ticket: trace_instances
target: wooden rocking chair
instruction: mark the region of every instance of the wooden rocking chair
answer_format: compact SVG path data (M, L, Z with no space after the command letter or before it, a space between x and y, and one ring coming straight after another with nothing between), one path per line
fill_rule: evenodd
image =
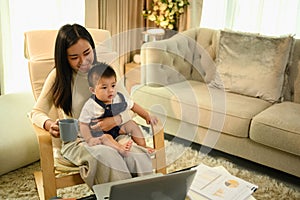
M38 138L40 154L40 162L41 170L34 173L36 183L40 199L47 199L57 196L57 189L76 185L84 183L80 176L79 171L76 171L76 167L72 167L68 160L63 160L63 157L59 158L55 158L55 149L57 145L57 139L52 138L50 134L45 130L33 125L33 126ZM45 80L48 74L54 65L54 57L53 59L55 39L57 34L57 30L35 30L24 33L25 38L24 43L24 54L28 61L29 72L33 93L36 100L39 96ZM156 172L166 173L166 164L164 144L164 131L160 122L159 124L152 127L153 139L153 145L156 150L155 158L153 158L153 167ZM98 29L88 29L97 45L111 37L109 31ZM60 166L66 165L66 169L72 169L73 173L62 173L57 171L57 161ZM52 119L57 119L57 112L54 106L52 110L49 114Z

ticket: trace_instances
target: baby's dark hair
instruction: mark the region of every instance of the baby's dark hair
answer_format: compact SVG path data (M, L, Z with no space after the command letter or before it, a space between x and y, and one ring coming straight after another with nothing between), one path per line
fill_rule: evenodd
M97 84L100 78L104 77L105 78L115 77L116 79L116 74L113 68L109 65L105 63L101 62L99 62L92 66L88 73L88 80L89 86L94 88Z

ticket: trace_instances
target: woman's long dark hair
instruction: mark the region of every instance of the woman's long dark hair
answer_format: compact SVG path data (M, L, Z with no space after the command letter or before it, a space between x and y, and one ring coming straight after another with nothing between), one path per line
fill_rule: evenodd
M90 44L93 50L94 56L94 62L97 61L95 49L95 44L92 37L85 27L78 24L69 25L71 24L66 24L59 29L56 39L54 56L55 58L55 62L56 74L55 81L53 85L52 90L54 105L59 108L62 108L67 115L72 116L72 88L71 90L72 84L73 70L68 61L67 54L67 49L71 46L77 43L79 39L83 39L87 40Z

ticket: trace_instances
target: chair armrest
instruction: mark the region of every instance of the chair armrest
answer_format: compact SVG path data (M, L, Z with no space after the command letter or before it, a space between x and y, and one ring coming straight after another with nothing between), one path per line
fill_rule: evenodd
M56 182L55 177L54 161L53 152L52 137L49 132L33 124L33 126L35 133L36 133L39 145L40 153L40 161L41 169L43 169L43 175L44 181L52 182L53 180L53 183Z
M156 151L155 158L156 156L156 169L157 173L161 173L166 174L166 157L165 153L164 134L164 130L162 124L159 119L157 124L151 126L152 131L153 135L153 144L154 148Z

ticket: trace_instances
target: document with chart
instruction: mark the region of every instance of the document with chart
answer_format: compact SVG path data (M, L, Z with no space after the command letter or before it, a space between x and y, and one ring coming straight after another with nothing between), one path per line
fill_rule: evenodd
M194 168L197 169L197 172L193 182L190 188L192 191L196 192L205 197L214 200L221 200L228 199L235 200L246 199L259 187L256 185L248 182L244 180L230 174L225 168L221 166L215 167L211 167L201 164Z

